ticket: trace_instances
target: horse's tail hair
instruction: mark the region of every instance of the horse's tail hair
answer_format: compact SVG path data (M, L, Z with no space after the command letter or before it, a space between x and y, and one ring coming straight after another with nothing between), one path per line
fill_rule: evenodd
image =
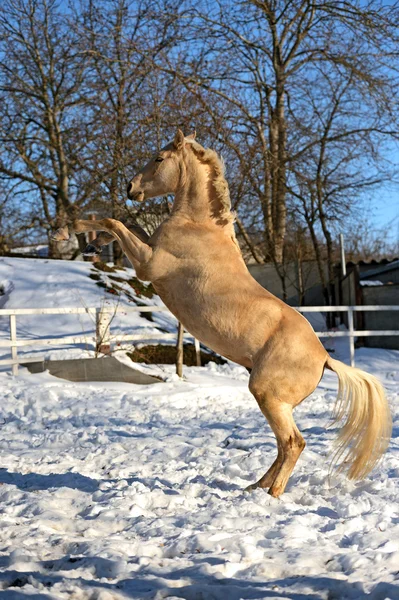
M350 479L363 479L377 464L388 447L392 429L392 423L390 410L383 386L375 377L359 369L348 366L337 360L328 357L326 366L337 374L339 382L339 388L333 416L333 423L342 422L343 425L338 437L336 450L331 463L335 464L340 461L339 471L345 470Z

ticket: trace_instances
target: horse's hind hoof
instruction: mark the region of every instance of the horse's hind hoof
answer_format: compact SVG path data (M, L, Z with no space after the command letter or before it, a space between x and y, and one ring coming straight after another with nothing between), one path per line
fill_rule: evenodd
M83 256L97 256L101 254L101 248L99 248L89 243L83 252Z

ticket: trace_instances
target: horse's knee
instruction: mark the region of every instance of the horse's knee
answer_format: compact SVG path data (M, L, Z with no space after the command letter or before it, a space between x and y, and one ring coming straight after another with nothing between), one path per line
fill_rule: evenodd
M261 396L265 394L265 383L263 379L253 369L250 376L248 387L251 394L257 399L261 397Z
M290 434L284 445L285 447L285 451L291 451L295 453L301 453L304 449L306 447L306 443L299 431L295 431Z
M252 371L249 382L249 390L257 401L263 413L273 410L273 407L280 404L281 395L283 384L281 381L281 386L276 387L275 382L271 381L260 373Z
M107 218L109 217L101 219L101 223L107 231L109 229L111 230L115 229L117 225L119 222L116 220L112 218Z

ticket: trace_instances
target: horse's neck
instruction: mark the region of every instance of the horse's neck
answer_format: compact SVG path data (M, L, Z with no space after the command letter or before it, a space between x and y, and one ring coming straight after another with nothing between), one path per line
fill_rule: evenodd
M185 166L185 172L182 170L182 178L178 189L176 192L172 210L172 215L180 215L197 222L202 222L207 220L209 213L208 184L209 174L204 170L198 167L193 160L190 164Z
M178 190L175 195L172 214L178 214L198 223L204 223L211 221L216 221L218 217L225 209L220 201L216 190L213 184L214 174L211 165L201 163L192 156L185 166L185 172Z

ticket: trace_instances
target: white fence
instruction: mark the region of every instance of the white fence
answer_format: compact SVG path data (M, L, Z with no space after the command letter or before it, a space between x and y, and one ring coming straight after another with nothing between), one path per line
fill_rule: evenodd
M111 324L114 317L118 312L134 312L138 313L169 312L167 306L136 306L119 308L91 307L43 308L29 309L0 309L0 317L9 317L10 339L0 339L0 348L11 348L11 359L0 359L0 365L12 365L13 375L18 375L18 365L24 363L41 362L42 358L18 357L18 347L33 346L85 344L90 344L99 351L105 353L109 353L111 342L139 341L152 339L175 340L177 334L161 332L154 334L141 333L129 334L111 335ZM77 335L47 338L18 339L17 332L17 316L28 315L58 315L72 314L84 314L91 315L95 326L95 331L92 336L84 335ZM183 335L193 340L197 356L197 364L200 347L199 341L188 334Z
M312 307L296 307L296 310L303 313L310 312L328 312L332 313L337 312L347 312L348 316L348 330L344 331L339 331L315 332L317 336L321 338L326 337L349 337L350 361L351 366L355 366L355 337L384 336L395 336L399 335L399 330L355 330L353 312L364 312L395 311L399 311L399 305L360 305L358 306L334 306Z
M39 357L31 358L18 358L17 349L20 347L38 345L42 346L49 345L91 344L102 352L109 351L111 342L118 342L157 339L176 339L176 334L170 333L144 334L135 334L111 335L111 323L116 312L159 312L168 311L167 307L162 306L127 307L116 309L96 308L57 308L17 309L0 309L0 317L9 317L10 339L0 339L0 348L11 348L11 359L0 360L0 364L12 365L13 376L18 374L18 364L40 361ZM17 315L48 315L51 314L91 314L96 324L96 331L91 338L86 335L28 339L18 339L17 332ZM354 330L353 312L366 311L399 311L399 305L391 305L387 306L342 306L296 307L300 313L335 312L348 312L348 330L342 331L329 331L315 332L318 337L349 337L351 366L355 366L355 337L380 336L399 336L399 330ZM195 347L198 354L199 351L199 341L194 339ZM189 338L193 339L188 333Z

